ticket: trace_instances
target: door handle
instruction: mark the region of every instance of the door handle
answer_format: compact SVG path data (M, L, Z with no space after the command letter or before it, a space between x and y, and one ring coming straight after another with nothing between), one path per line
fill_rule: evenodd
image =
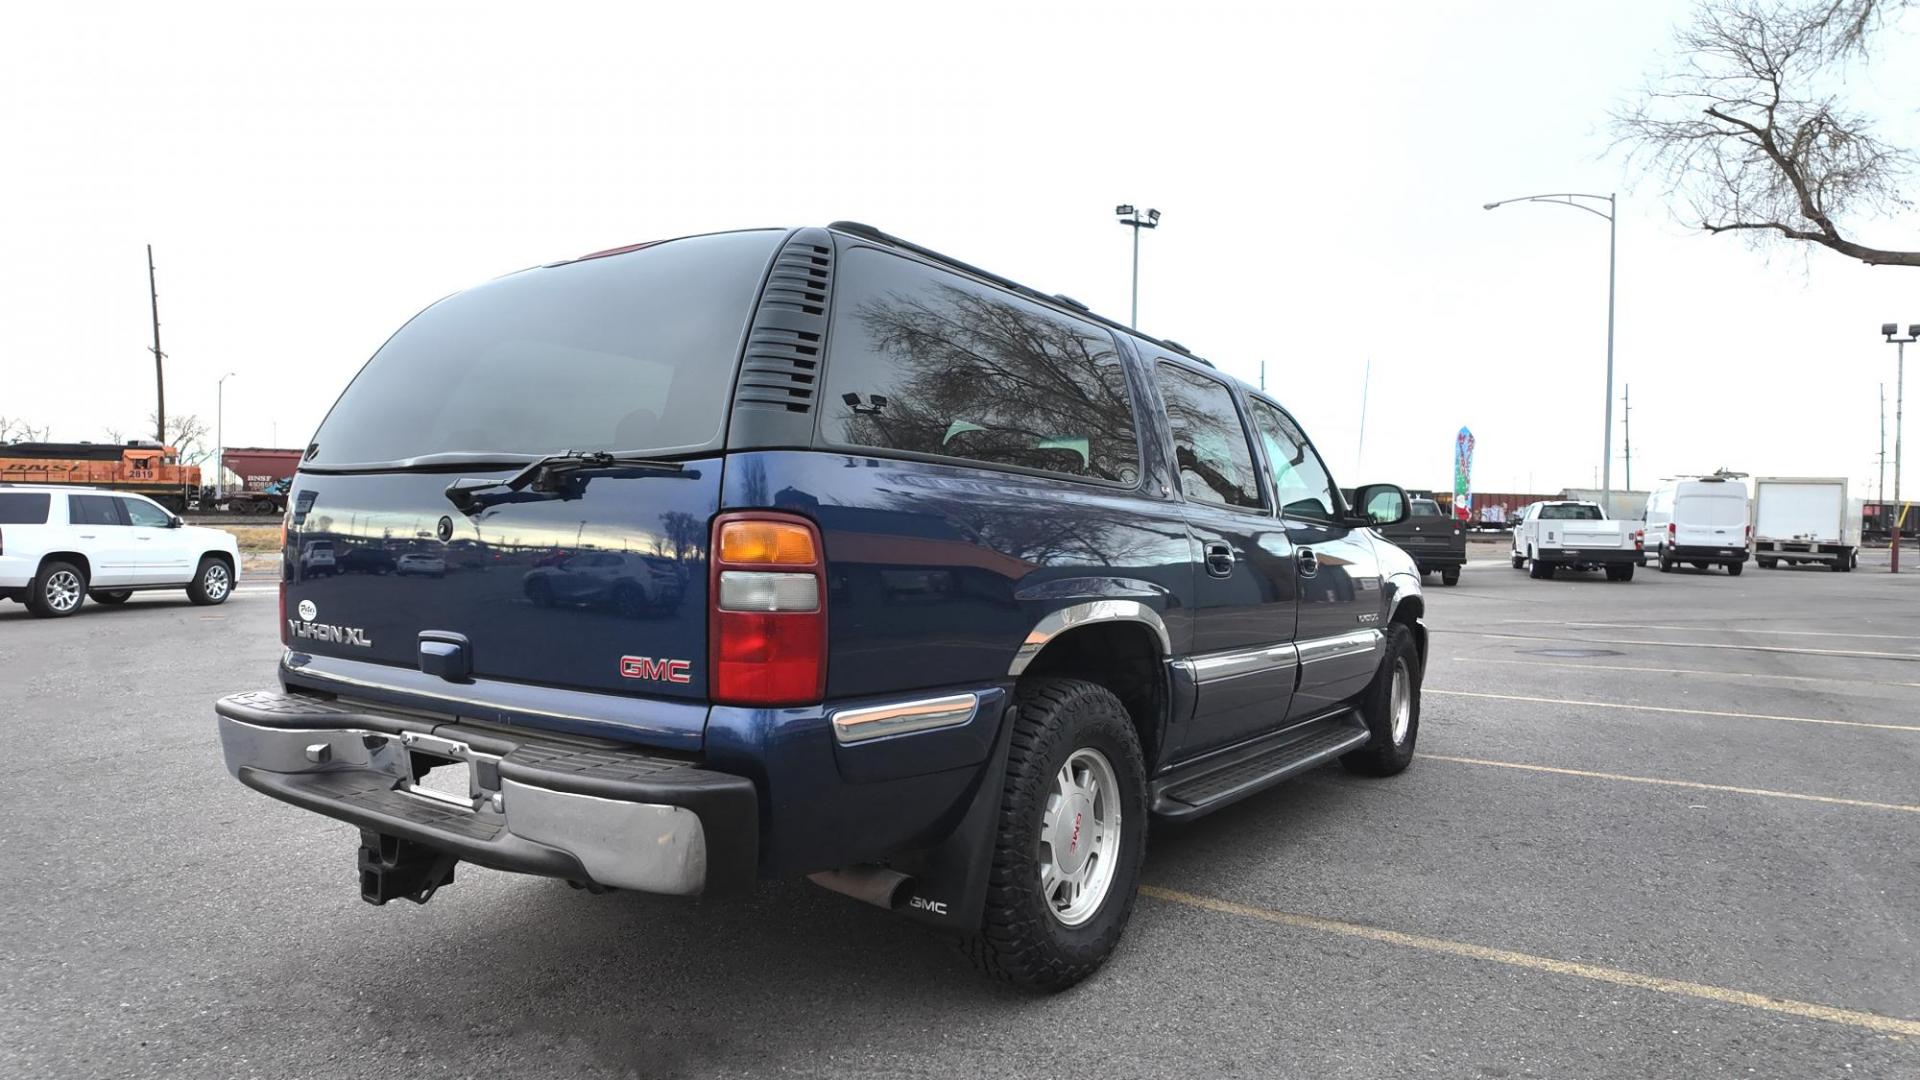
M1312 577L1317 574L1318 566L1318 558L1313 549L1304 547L1298 549L1296 553L1296 566L1301 577Z
M95 534L79 534L79 538L84 539L96 539Z
M1235 557L1229 544L1222 542L1208 542L1205 546L1206 571L1212 576L1225 578L1231 576Z

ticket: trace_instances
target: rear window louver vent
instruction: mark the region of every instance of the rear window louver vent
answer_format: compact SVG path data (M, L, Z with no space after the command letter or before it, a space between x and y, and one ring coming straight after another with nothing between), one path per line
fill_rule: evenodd
M819 384L825 344L834 254L831 238L823 229L802 229L782 247L772 268L750 330L735 391L735 410L810 414Z

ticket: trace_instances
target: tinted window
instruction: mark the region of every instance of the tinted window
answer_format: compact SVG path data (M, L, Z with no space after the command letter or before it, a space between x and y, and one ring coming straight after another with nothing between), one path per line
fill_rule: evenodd
M1161 363L1156 368L1175 445L1176 462L1183 493L1189 498L1233 506L1258 508L1264 506L1253 462L1252 451L1229 389L1221 382L1173 364Z
M1747 517L1747 504L1743 495L1735 493L1724 496L1698 497L1689 498L1683 504L1685 511L1681 516L1683 523L1716 526L1745 525Z
M1572 504L1574 505L1546 505L1542 507L1538 516L1541 520L1602 520L1602 514L1598 506Z
M119 511L117 498L101 495L69 495L69 520L71 524L82 525L115 526L124 524Z
M1275 489L1279 503L1285 513L1312 518L1332 520L1337 511L1332 482L1321 462L1291 418L1264 402L1256 400L1252 404L1255 423L1272 470Z
M0 525L11 524L44 524L47 520L51 501L49 493L22 493L0 492Z
M169 514L155 505L140 499L120 498L118 500L130 524L137 526L156 527L169 527L171 519Z
M566 450L671 451L713 446L721 434L745 325L780 232L762 231L680 239L631 252L514 274L442 300L413 319L384 345L348 387L316 434L318 464L380 463L439 452L471 451L538 455Z
M1436 501L1416 498L1411 500L1411 512L1410 516L1430 518L1445 516Z
M1139 459L1131 400L1114 340L1103 330L922 264L869 249L855 249L842 258L838 271L822 429L825 438L837 443L956 458L1126 484L1137 482Z

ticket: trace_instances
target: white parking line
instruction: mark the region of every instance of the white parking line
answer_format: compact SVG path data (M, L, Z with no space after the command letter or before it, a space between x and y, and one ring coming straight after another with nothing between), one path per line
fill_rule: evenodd
M1494 633L1482 631L1435 628L1432 632L1515 640L1559 642L1575 642L1583 644L1619 644L1666 647L1765 652L1771 653L1912 661L1920 661L1920 653L1855 650L1835 650L1737 643L1714 643L1658 640L1654 639L1618 639Z
M1920 813L1920 805L1897 804L1736 786L1637 776L1587 770L1426 753L1422 753L1423 759L1583 778L1651 785L1668 786L1713 792L1812 802L1860 808Z
M1741 679L1760 679L1780 681L1834 683L1858 686L1920 687L1920 682L1867 680L1849 677L1844 678L1701 669L1683 669L1621 665L1569 663L1461 656L1448 657L1451 662L1546 667L1573 670L1591 670L1692 675Z
M1763 714L1567 699L1449 690L1424 687L1423 694L1540 704L1545 704L1739 719L1784 721L1823 725L1920 732L1920 725L1877 722L1854 721L1770 714Z
M1724 632L1778 636L1796 636L1911 641L1915 639L1915 634L1873 634L1809 631L1756 629L1725 625L1703 626L1689 626L1646 624L1626 624L1591 622L1569 622L1558 620L1520 620L1510 619L1500 621L1507 624L1552 624L1575 628L1621 629Z

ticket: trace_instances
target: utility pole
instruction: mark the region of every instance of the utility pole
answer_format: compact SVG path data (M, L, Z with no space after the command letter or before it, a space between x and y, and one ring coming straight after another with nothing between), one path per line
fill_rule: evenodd
M1625 488L1628 492L1632 490L1631 476L1630 395L1630 385L1623 385L1623 418L1624 438Z
M166 426L163 359L165 355L161 349L160 328L157 304L157 289L152 250L150 243L147 247L150 284L150 296L152 308L153 343L151 350L155 357L157 398L156 421L156 441L164 446L166 442Z
M1882 325L1881 330L1887 343L1897 344L1893 514L1890 554L1891 572L1900 573L1900 550L1904 520L1904 507L1901 502L1901 490L1903 451L1904 351L1905 344L1920 341L1920 323L1908 324L1905 337L1899 336L1899 324L1889 323Z
M1363 465L1364 448L1364 440L1370 382L1370 374L1371 360L1370 355L1367 359L1363 380L1363 390L1360 415L1358 444L1356 454L1356 469Z
M1886 427L1884 381L1879 386L1879 422L1878 487L1876 501L1881 504L1883 514L1885 501Z

